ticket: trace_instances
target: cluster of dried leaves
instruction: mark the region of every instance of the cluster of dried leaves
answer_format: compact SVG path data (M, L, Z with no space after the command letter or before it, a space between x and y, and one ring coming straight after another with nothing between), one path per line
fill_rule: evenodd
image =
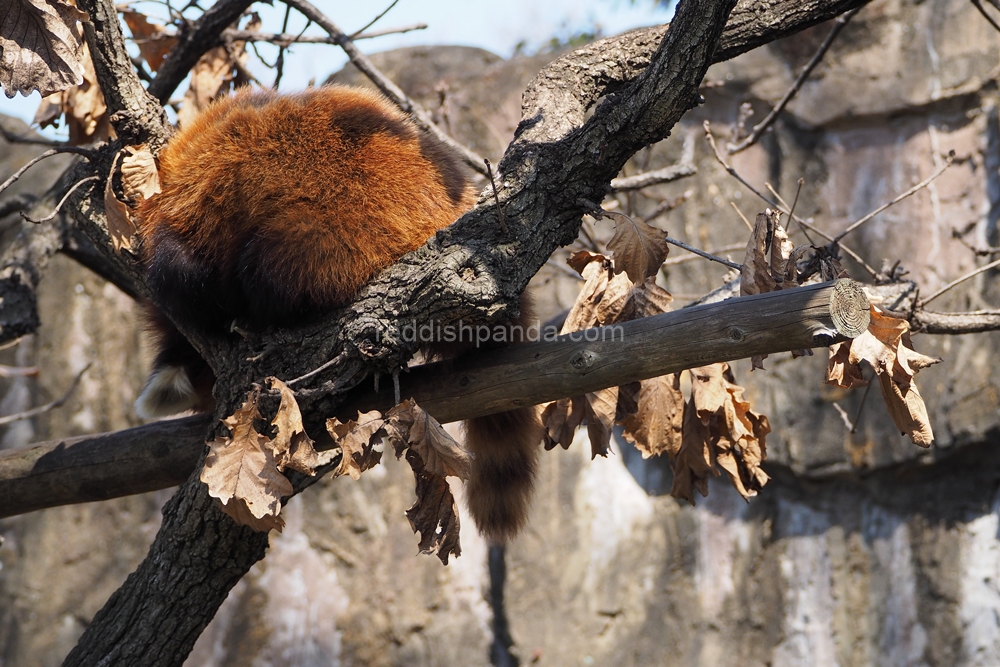
M26 96L37 89L44 96L33 121L41 127L58 126L62 120L67 124L70 145L81 145L112 138L114 134L87 45L83 38L82 22L89 21L89 16L75 7L75 0L4 0L10 4L0 25L0 86L10 98L18 92ZM179 122L183 124L195 116L214 99L227 93L231 88L249 83L250 77L246 69L247 55L244 42L234 41L212 49L204 54L192 70L190 86L178 111ZM178 41L173 29L150 20L147 16L124 5L120 10L141 56L151 72L156 72ZM262 23L255 13L249 19L243 30L257 30Z
M280 515L282 499L292 495L293 486L283 472L293 470L309 475L339 459L334 476L346 474L357 480L361 473L379 463L386 443L391 445L397 458L405 457L412 469L416 480L416 502L405 512L412 528L421 535L419 546L421 553L436 554L446 565L450 555L461 555L457 506L446 477L469 478L472 457L429 415L410 399L391 409L384 416L377 411L359 414L357 419L342 424L338 419L327 419L327 430L338 447L319 453L303 427L301 413L291 388L275 378L267 378L271 389L280 393L280 404L271 422L264 422L258 407L260 390L251 391L242 407L223 421L230 433L211 442L201 477L211 496L219 499L223 510L239 523L260 531L281 530L284 522Z
M766 435L771 431L766 417L751 410L728 365L723 363L689 370L691 390L687 401L681 390L681 374L671 374L549 403L541 413L547 433L547 447L570 446L576 427L586 422L593 456L606 456L614 424L622 426L624 436L638 448L644 457L667 454L674 472L672 495L694 502L694 488L706 496L708 475L719 476L723 470L744 499L754 495L769 479L760 466L766 455ZM613 257L586 251L573 254L568 262L586 281L564 324L562 333L614 324L668 311L673 297L654 282L668 251L666 233L639 220L617 215L615 233L608 245Z

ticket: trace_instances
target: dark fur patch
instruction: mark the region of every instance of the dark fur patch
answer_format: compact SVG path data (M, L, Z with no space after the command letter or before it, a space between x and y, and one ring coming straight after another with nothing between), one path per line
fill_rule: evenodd
M403 140L412 138L412 131L409 125L403 120L386 115L382 110L365 105L356 105L351 107L348 113L337 114L331 118L332 128L340 134L344 142L355 145L360 145L373 135L379 133L389 134Z
M457 205L462 198L469 184L469 180L454 151L443 144L427 132L419 131L420 147L421 155L436 167L441 183L445 188L452 203Z

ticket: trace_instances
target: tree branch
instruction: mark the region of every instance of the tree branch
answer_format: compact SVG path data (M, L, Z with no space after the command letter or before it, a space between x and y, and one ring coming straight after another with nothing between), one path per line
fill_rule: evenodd
M550 341L531 343L413 368L399 379L402 398L414 398L421 407L443 424L573 396L711 363L831 344L853 334L837 326L831 314L835 283L827 283L683 309L610 327L566 334ZM190 475L204 447L207 415L174 421L160 422L116 433L39 444L0 453L0 518L46 507L118 497L179 484ZM396 403L393 387L355 392L335 413L344 422L357 416L357 412L375 409L385 412Z

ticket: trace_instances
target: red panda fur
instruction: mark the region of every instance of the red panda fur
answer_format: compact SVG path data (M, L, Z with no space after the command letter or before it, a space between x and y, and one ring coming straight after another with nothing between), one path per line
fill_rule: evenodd
M222 332L234 321L240 326L258 329L298 325L348 303L369 279L458 218L475 203L475 195L454 156L378 93L333 85L286 96L266 91L244 91L219 101L176 134L158 156L162 192L139 205L140 229L148 283L156 300L187 325ZM541 432L533 408L476 419L466 425L466 444L475 456L468 494L470 511L480 530L492 542L502 542L514 535L525 522ZM136 406L144 417L190 410L212 410L212 369L165 317L153 311L150 322L158 335L159 350L150 379Z

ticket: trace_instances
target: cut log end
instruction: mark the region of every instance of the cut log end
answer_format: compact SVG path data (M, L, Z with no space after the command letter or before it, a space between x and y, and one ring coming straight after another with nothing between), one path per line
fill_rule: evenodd
M833 322L838 332L845 337L852 339L858 337L868 328L870 321L870 304L867 296L859 283L849 279L840 279L836 283L832 292L830 302L830 311Z

